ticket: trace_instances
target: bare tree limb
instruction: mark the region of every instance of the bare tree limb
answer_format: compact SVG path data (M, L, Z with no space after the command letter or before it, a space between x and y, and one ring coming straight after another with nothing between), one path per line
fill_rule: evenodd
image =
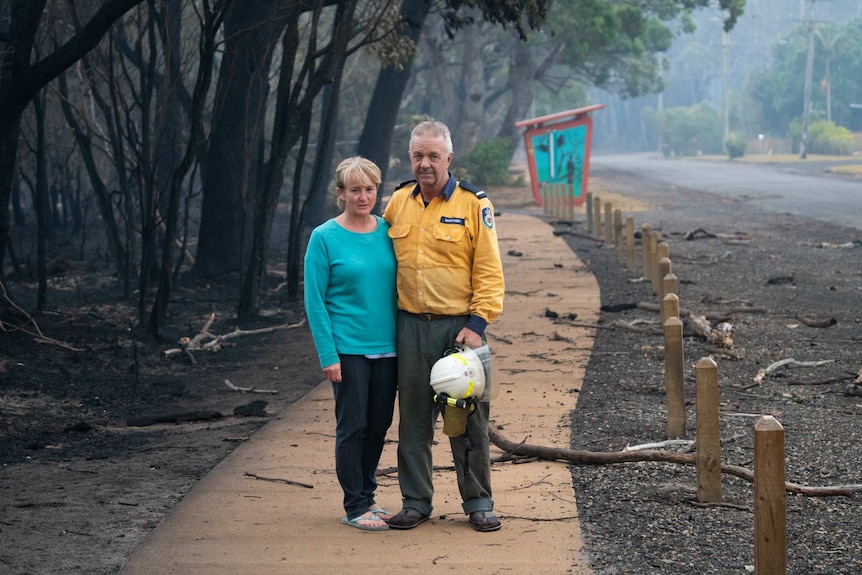
M3 322L2 318L0 318L0 332L5 333L20 331L33 337L36 343L53 345L65 350L79 352L85 349L75 347L70 344L45 336L33 317L25 311L13 301L9 297L4 283L0 280L0 290L5 301L15 310L21 314L26 318L24 324L13 326ZM28 323L32 324L32 330L23 326Z
M225 341L238 337L272 332L284 329L291 329L303 326L306 320L304 319L297 323L291 324L285 324L252 330L243 330L236 328L231 332L221 335L215 335L210 332L209 329L215 319L215 314L211 313L200 332L192 338L181 338L180 342L180 347L171 349L165 351L163 355L168 356L185 353L191 355L191 351L197 351L201 350L215 352L219 351Z
M623 451L640 451L650 449L657 449L675 446L681 446L690 447L694 442L694 440L676 439L670 439L659 442L653 442L631 446L627 444Z
M775 374L779 368L788 365L794 365L800 367L817 367L834 362L836 360L827 360L815 361L801 362L791 358L786 358L773 363L764 369L759 370L754 379L755 383L762 380L767 376Z
M661 335L663 334L662 330L654 328L642 328L637 326L632 323L627 322L620 320L616 320L611 324L616 327L620 327L638 333L649 335Z
M258 475L254 473L244 472L244 476L253 478L259 480L264 481L284 483L291 485L312 489L315 486L308 484L288 479L278 478L272 478Z
M834 318L825 318L819 319L809 315L798 315L796 319L797 319L804 324L810 327L825 328L837 324L837 320Z
M241 387L237 386L232 383L226 378L224 382L231 391L246 393L274 394L278 394L279 390L274 390L258 389L254 387Z
M762 307L744 306L733 307L721 312L707 312L702 315L708 319L717 320L724 320L730 315L742 313L767 313L767 309ZM661 305L656 303L648 302L638 302L636 305L637 309L641 309L661 313ZM680 319L690 316L692 312L684 308L680 308Z
M733 234L713 233L701 228L697 228L686 233L683 237L687 240L693 240L701 238L718 239L724 243L735 244L750 244L753 239L749 234L738 232Z
M854 376L851 373L850 375L836 376L820 380L806 381L787 381L785 385L827 385L835 383L839 383L843 382Z
M597 452L532 445L524 443L517 444L506 439L492 429L488 429L490 440L496 446L513 455L530 456L545 460L556 461L560 460L578 464L609 464L648 461L654 461L690 465L696 465L696 458L695 454L675 453L653 450L611 452ZM789 492L818 497L844 495L851 495L862 491L862 484L852 484L818 487L785 482L785 490ZM754 472L737 465L721 464L721 472L752 482L754 478Z
M845 395L852 396L862 396L862 369L861 367L856 378L856 379L845 387Z
M598 242L594 236L588 234L577 232L573 230L569 229L564 230L562 229L556 229L552 232L555 236L568 235L579 237L584 239L593 240Z

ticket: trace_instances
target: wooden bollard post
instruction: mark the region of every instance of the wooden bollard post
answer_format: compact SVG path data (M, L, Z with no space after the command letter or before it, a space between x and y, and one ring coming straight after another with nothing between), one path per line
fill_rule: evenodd
M779 421L772 416L765 415L758 418L754 425L755 436L754 455L755 535L755 575L785 575L787 559L786 538L786 511L784 430Z
M671 294L679 295L678 288L678 279L676 275L671 272L664 276L662 284L663 286L662 293L666 295Z
M604 204L604 236L606 245L612 245L614 237L613 218L613 210L612 205L609 201Z
M658 269L658 274L657 289L659 298L663 298L665 294L664 287L664 278L671 273L672 264L670 259L666 256L660 258L657 265Z
M622 215L620 209L614 209L613 213L614 229L614 236L615 254L618 259L623 259L622 226Z
M700 503L720 503L722 498L721 477L721 455L719 425L719 399L717 377L717 363L709 357L703 357L695 364L696 380L696 436L697 446L696 457L697 479L697 498Z
M670 258L669 249L669 244L665 241L661 241L659 237L659 241L656 247L657 259L657 263L663 258Z
M677 295L673 293L668 293L662 298L661 307L661 315L662 325L664 326L668 319L676 317L677 319L679 316L679 299Z
M651 231L651 227L648 223L644 223L641 227L642 260L643 279L650 279L650 273L651 269L650 264L650 253Z
M662 281L664 274L661 273L660 263L662 259L669 258L669 243L660 240L660 235L658 232L654 232L656 240L655 254L654 258L654 274L651 276L652 282L653 293L660 298L663 296L662 291Z
M593 197L593 234L594 238L598 239L602 238L601 208L601 202L599 197Z
M551 200L548 196L548 184L542 184L539 188L539 194L542 198L542 213L546 215L546 216L551 213L551 208L550 206Z
M635 259L634 248L635 244L634 231L634 219L631 215L626 218L626 259L627 269L631 271L635 270Z
M650 236L650 272L649 277L651 281L651 288L654 295L658 294L657 284L658 282L658 251L657 251L661 236L659 232L652 230Z
M556 210L555 215L559 218L565 217L565 213L563 202L566 200L563 196L563 184L557 184L553 187L555 187L557 193L555 194L557 207L557 212Z
M587 227L587 233L593 233L592 205L593 200L591 191L586 194L585 209L585 216Z
M683 349L682 331L682 323L678 317L671 317L664 324L666 392L667 406L667 429L668 439L679 439L685 437L685 409Z

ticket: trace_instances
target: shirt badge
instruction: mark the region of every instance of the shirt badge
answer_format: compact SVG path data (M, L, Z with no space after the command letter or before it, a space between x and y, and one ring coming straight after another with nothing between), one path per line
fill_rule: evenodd
M440 222L444 224L465 225L465 219L463 218L449 217L445 216L441 216Z
M493 213L490 207L482 207L481 213L481 217L482 221L486 228L493 229L494 225Z

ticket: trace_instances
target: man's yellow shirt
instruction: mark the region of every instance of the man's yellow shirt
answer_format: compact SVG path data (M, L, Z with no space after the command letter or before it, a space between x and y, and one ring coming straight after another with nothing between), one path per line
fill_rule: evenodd
M497 319L502 310L505 287L492 203L482 191L466 182L458 182L451 178L443 194L435 198L426 206L415 182L403 183L394 193L384 212L384 217L390 224L389 234L392 239L398 265L397 278L398 308L411 313L427 313L443 315L477 315L489 323Z

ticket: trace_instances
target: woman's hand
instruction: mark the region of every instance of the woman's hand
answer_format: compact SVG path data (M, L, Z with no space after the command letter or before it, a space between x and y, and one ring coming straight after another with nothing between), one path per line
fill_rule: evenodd
M323 370L324 375L333 383L340 383L342 380L341 363L340 362L324 367Z

